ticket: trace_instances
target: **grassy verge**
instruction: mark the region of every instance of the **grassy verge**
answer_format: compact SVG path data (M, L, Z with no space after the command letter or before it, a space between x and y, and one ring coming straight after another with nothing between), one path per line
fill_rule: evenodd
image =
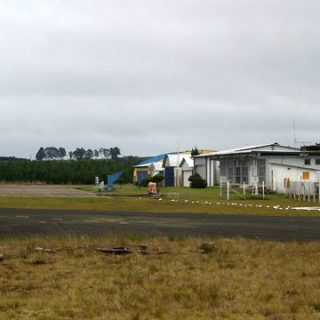
M142 238L136 235L126 236L117 236L99 238L59 238L0 239L0 252L4 253L5 260L0 263L0 319L126 319L271 319L317 319L320 315L320 243L281 243L239 239L235 240L195 238L178 239L170 238ZM116 246L128 246L133 249L133 253L126 256L106 255L92 250L96 246ZM205 241L213 251L207 254L199 253L198 250ZM39 246L43 248L58 248L63 250L54 253L49 253L34 250ZM135 249L141 244L148 246L149 255L142 255ZM165 250L167 254L158 254Z
M202 213L217 214L239 214L289 216L320 216L320 211L298 211L290 209L294 207L319 206L319 203L297 201L289 199L282 195L267 195L264 200L258 198L252 199L240 199L239 197L228 201L219 199L219 188L196 189L184 188L161 188L161 199L148 197L146 188L140 188L130 185L124 186L119 186L115 192L105 192L99 193L101 196L87 198L28 196L0 196L0 208L19 208L42 209L63 209L90 210L140 212ZM98 193L92 186L69 186L69 188L73 188ZM179 196L178 201L172 193L178 193Z
M186 187L161 187L160 190L162 198L169 198L171 193L178 193L180 199L185 200L219 200L220 191L219 187L210 187L203 189L194 189ZM147 188L139 188L133 185L128 184L126 185L117 185L115 192L104 191L102 194L112 196L126 196L133 197L146 196L147 192ZM89 192L93 192L96 193L96 188L92 186L84 185L80 185L78 186L71 186L69 187ZM281 200L286 199L284 195L278 194L270 194L265 196L267 200ZM242 198L239 194L231 193L231 200L242 200ZM249 193L247 193L246 197L250 200L255 199L261 199L261 195L256 198Z
M198 213L221 214L267 215L276 216L320 216L320 211L298 211L288 208L288 206L303 206L306 204L297 201L283 200L274 201L260 200L251 201L249 200L235 202L229 201L190 201L186 202L182 200L177 201L152 199L148 198L130 198L123 197L107 198L103 197L91 198L80 198L26 197L0 197L0 208L17 208L40 209L58 209L91 210L121 212L132 212L169 213Z

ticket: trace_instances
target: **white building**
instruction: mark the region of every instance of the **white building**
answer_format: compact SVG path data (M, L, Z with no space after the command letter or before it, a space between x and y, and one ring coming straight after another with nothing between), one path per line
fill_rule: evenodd
M320 177L320 151L302 151L299 149L286 146L282 146L277 143L263 145L251 146L222 151L216 152L209 155L203 155L195 157L195 171L208 181L208 185L213 185L218 183L218 176L222 182L229 180L234 184L241 184L245 183L251 185L255 183L262 184L263 181L267 188L279 192L285 192L286 187L290 181L294 182L305 181L318 182Z
M218 161L211 156L217 152L213 153L204 155L195 156L194 159L194 173L198 173L203 179L207 181L207 185L210 187L217 185L220 181L220 176L219 161Z
M179 166L180 171L181 169L181 185L185 187L189 187L190 185L190 183L189 178L192 176L194 167L194 161L191 157L184 157L180 163Z
M194 159L191 155L191 150L168 154L164 157L163 164L165 180L165 186L186 187L190 187L189 177L193 174L194 166ZM211 150L197 150L201 155L210 154L214 151Z
M134 167L133 180L134 182L141 183L143 179L154 176L157 174L163 174L165 178L164 183L165 186L182 186L189 187L190 185L188 178L192 175L193 165L193 160L191 156L191 151L185 151L183 152L162 154L145 160L140 163Z
M193 165L193 160L191 156L191 151L181 152L172 154L168 154L163 160L163 164L165 179L165 185L170 186L181 187L179 186L189 187L190 185L188 178L192 175Z

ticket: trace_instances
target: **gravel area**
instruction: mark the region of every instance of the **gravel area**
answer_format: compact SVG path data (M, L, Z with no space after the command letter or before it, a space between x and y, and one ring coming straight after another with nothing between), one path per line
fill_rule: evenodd
M15 184L0 184L0 196L37 196L37 197L41 196L46 197L77 197L81 198L90 197L96 197L96 195L92 193L79 190L75 189L71 186L55 185L43 185L39 184L37 185Z

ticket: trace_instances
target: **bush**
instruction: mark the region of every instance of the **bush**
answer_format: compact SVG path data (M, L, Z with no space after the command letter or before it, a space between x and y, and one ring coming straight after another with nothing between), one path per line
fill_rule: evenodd
M207 183L206 180L202 179L200 175L196 173L197 174L193 174L195 175L190 176L188 180L191 182L190 185L191 188L205 188L207 187Z
M158 174L152 177L149 177L145 178L140 182L140 186L145 187L147 187L149 182L153 182L158 184L157 185L161 183L164 179L164 176L162 174Z
M148 178L144 178L142 181L141 179L140 186L145 187L147 187L149 183L149 182L153 182L152 179L152 177L146 177Z
M152 177L152 182L154 182L158 184L159 184L163 181L165 177L161 174L160 173Z

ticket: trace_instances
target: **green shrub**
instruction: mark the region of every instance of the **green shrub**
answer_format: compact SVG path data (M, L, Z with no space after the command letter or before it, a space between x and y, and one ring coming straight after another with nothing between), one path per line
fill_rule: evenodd
M206 180L202 179L200 175L197 173L193 174L195 175L190 176L188 180L190 181L190 187L193 188L205 188L207 187L207 183Z
M140 186L145 187L147 187L149 183L149 182L153 182L152 179L152 177L146 177L148 178L144 178L142 181L141 179Z
M158 184L159 184L163 181L165 177L161 174L160 173L152 177L152 182L154 182Z
M141 179L140 186L145 187L147 187L150 181L151 182L157 183L158 186L164 179L164 176L160 173L152 177L148 177L143 179L142 181Z

